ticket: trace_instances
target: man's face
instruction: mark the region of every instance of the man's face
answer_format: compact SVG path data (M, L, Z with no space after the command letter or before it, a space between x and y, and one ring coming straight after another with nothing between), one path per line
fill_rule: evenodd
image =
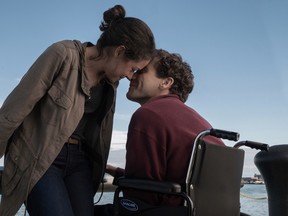
M130 82L130 86L128 91L126 95L129 100L137 102L141 104L141 105L146 102L153 97L158 96L163 94L163 91L160 86L163 81L163 78L158 78L156 75L156 71L153 65L154 65L154 61L151 61L146 67L141 70L136 72L133 76Z

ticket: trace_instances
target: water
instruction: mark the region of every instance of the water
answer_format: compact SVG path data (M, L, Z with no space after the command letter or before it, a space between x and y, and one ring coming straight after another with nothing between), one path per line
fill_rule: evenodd
M252 216L268 216L268 205L267 194L265 186L266 185L246 184L241 189L241 191L240 191L243 195L240 196L241 210L241 212L243 212ZM257 199L247 198L246 195L250 196L254 198L263 198L265 197L267 199Z
M241 207L241 212L243 212L252 216L268 216L268 203L267 199L259 200L254 199L245 197L241 195L240 197ZM241 189L241 193L246 196L246 195L250 197L259 198L267 197L267 195L265 185L261 185L245 184ZM104 193L100 201L99 204L113 203L113 193ZM24 214L24 208L22 205L22 207L16 215L17 216L23 216ZM96 194L95 199L95 203L98 199L100 194Z

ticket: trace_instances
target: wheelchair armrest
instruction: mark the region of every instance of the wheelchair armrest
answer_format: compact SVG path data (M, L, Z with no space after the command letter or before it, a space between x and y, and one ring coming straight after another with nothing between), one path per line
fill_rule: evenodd
M171 182L165 182L149 180L139 179L134 179L122 177L118 179L116 183L119 187L126 188L135 189L159 193L171 194L172 193L181 193L181 187L179 184Z

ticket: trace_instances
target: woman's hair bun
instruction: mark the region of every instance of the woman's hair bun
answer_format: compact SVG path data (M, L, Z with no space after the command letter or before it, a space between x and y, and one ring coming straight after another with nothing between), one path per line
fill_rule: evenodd
M121 5L115 5L114 7L109 9L103 13L103 21L101 23L100 27L99 27L101 31L104 31L109 28L112 22L125 17L126 13L126 12L123 6Z

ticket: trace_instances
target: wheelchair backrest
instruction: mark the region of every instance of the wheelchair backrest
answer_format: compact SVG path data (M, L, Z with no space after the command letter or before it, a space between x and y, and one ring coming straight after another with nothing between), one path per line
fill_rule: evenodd
M196 216L235 216L240 216L240 189L244 159L244 150L231 147L211 144L205 143L202 139L197 146L195 157L191 166L189 182L189 191L187 191L192 199L194 212Z

